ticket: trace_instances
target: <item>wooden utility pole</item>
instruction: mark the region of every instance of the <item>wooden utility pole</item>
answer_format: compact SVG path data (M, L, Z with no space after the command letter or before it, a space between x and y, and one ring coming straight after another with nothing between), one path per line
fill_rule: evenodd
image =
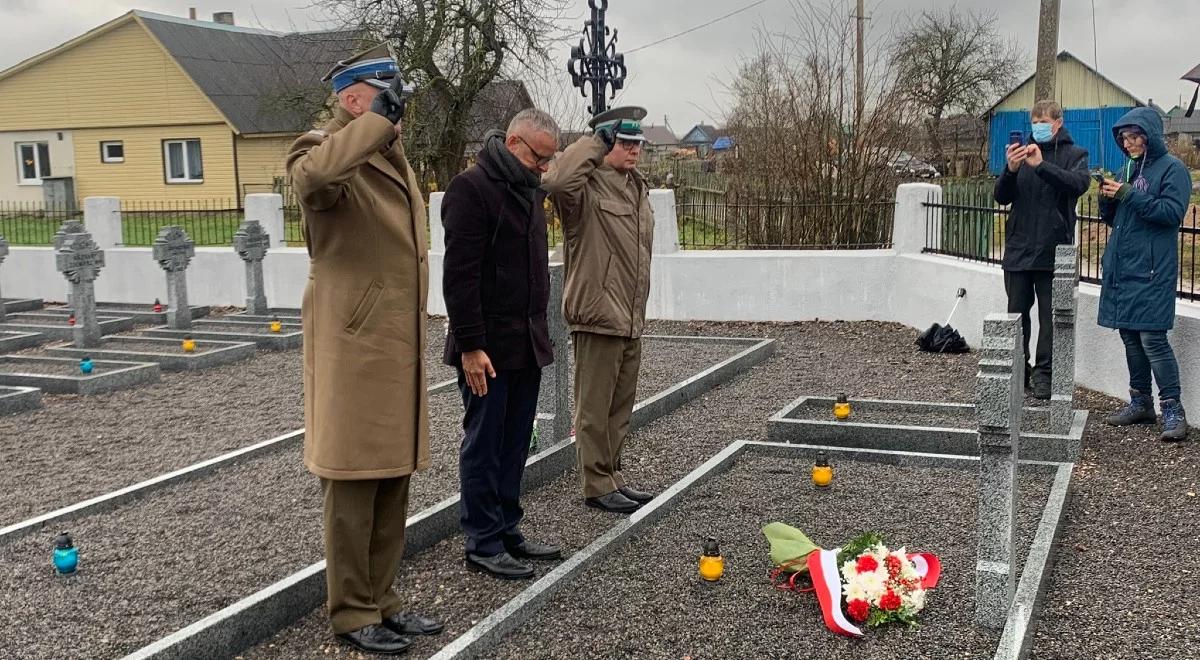
M857 0L856 17L857 26L856 47L856 84L855 117L854 128L857 137L864 112L865 102L864 43L865 18L864 0Z
M1039 23L1036 78L1035 83L1035 101L1056 99L1056 64L1060 9L1060 0L1041 0Z

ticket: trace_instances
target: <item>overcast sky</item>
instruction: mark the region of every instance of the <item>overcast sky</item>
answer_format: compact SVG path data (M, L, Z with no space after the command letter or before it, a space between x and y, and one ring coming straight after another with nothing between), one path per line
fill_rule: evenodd
M651 122L660 124L665 114L679 136L699 121L721 122L730 103L723 86L739 60L754 52L756 33L765 26L774 31L789 29L793 19L792 0L766 0L744 12L697 31L627 56L630 75L621 102L649 107ZM1099 70L1143 100L1152 98L1166 109L1183 100L1189 100L1194 86L1178 78L1200 61L1200 0L1095 0L1099 48ZM327 28L324 17L308 8L309 0L189 0L144 0L134 4L109 0L0 0L0 25L5 25L5 38L0 41L0 70L62 43L133 8L186 17L189 5L197 8L200 18L210 18L214 11L234 11L238 24L279 30ZM608 23L620 30L618 49L624 52L688 29L757 2L753 0L609 0ZM1039 0L866 0L869 14L868 36L875 37L905 22L906 16L931 7L998 12L998 29L1029 49L1028 71L1032 73ZM1062 0L1060 46L1093 65L1092 0ZM569 24L581 26L587 10L586 0L571 0L579 6ZM853 0L833 0L844 5L848 21L852 12ZM576 96L581 109L587 101ZM565 45L559 58L565 61Z

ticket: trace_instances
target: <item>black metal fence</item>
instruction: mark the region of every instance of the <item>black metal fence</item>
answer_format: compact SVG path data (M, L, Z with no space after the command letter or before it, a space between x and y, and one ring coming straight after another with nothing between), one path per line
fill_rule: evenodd
M677 191L676 209L680 247L686 249L749 249L754 250L777 249L884 249L891 246L895 205L893 201L850 201L814 202L792 201L732 201L723 191L698 188L682 188Z
M53 237L64 221L72 219L82 219L82 211L74 204L48 205L41 202L24 202L0 201L0 236L4 237L10 245L43 246L52 244Z
M122 243L127 246L148 246L152 244L160 229L166 226L181 226L197 246L216 246L231 245L233 236L244 219L244 212L238 208L237 199L208 199L204 200L138 201L122 200L121 207L122 228Z
M992 196L991 183L945 188L940 202L932 194L926 202L926 236L924 252L951 256L972 261L997 264L1002 263L1005 240L1005 222L1010 212L1008 208L995 204ZM1081 199L1078 208L1078 266L1081 281L1099 284L1101 280L1102 257L1109 241L1112 228L1101 220L1096 197L1089 195ZM1198 255L1200 239L1200 208L1194 205L1189 208L1181 222L1179 242L1179 271L1177 277L1177 291L1180 298L1200 301L1200 293L1197 289L1200 279Z

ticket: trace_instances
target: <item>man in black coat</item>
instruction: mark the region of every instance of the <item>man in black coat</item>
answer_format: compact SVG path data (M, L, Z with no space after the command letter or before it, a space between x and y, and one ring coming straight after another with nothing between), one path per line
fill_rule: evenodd
M998 203L1012 206L1005 225L1005 243L1003 265L1009 313L1020 313L1026 363L1025 383L1037 399L1049 399L1052 362L1052 314L1051 297L1056 245L1073 243L1076 221L1075 205L1078 199L1089 187L1088 152L1075 144L1063 125L1062 110L1057 102L1040 100L1031 111L1032 129L1030 144L1014 143L1006 148L1007 166L995 184L994 197ZM1038 307L1039 329L1035 365L1030 367L1030 312L1036 298Z
M460 451L460 521L465 534L467 567L505 579L528 579L535 573L523 559L559 559L560 548L524 539L518 527L524 514L518 498L536 412L542 368L554 361L547 321L549 286L547 231L540 180L557 150L559 127L548 114L529 108L513 118L506 133L490 132L474 166L452 179L441 204L445 241L443 292L450 324L444 354L445 364L456 367L465 409L463 425L465 434Z

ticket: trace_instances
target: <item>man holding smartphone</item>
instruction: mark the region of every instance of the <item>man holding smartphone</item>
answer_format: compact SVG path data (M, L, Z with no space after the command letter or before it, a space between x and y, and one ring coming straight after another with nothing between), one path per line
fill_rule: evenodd
M1020 313L1026 362L1025 385L1037 399L1049 399L1052 363L1052 316L1051 295L1056 245L1073 243L1077 199L1089 189L1088 152L1075 144L1063 124L1062 109L1057 102L1044 100L1036 103L1031 112L1032 125L1030 144L1011 139L1006 151L1007 165L995 183L994 198L999 204L1012 205L1005 224L1003 266L1009 313ZM1035 363L1030 365L1031 308L1037 299L1039 328Z

